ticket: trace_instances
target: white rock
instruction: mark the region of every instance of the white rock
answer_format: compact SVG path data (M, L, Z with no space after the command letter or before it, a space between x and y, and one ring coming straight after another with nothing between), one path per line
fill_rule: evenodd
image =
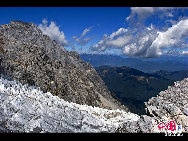
M42 130L39 132L114 132L122 122L131 121L137 121L140 116L120 110L109 110L97 107L93 107L85 105L81 105L74 103L70 103L59 98L60 97L54 96L48 92L44 93L37 88L32 87L28 87L27 85L22 86L21 84L14 81L9 81L0 77L0 99L0 106L1 112L0 117L1 115L1 121L6 121L7 125L6 128L13 131L17 130L20 132L34 132L37 128ZM4 130L1 127L0 130ZM12 95L8 94L12 93Z

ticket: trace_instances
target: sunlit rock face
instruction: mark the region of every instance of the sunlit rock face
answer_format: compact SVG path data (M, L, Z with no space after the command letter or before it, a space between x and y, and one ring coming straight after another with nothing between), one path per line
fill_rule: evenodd
M88 63L81 60L79 55L75 52L70 52L66 51L64 47L59 44L55 41L51 40L48 36L43 34L37 27L34 23L27 23L19 21L13 21L8 24L0 25L0 73L12 78L18 81L23 84L27 84L31 86L35 86L40 87L42 91L51 93L60 97L67 101L76 103L81 104L86 104L92 106L96 106L105 108L110 109L123 109L127 111L127 108L124 106L113 97L108 89L93 67Z
M0 132L51 132L56 133L60 132L64 133L71 132L75 133L82 132L115 132L120 125L124 122L130 122L137 121L140 117L137 115L121 110L111 110L95 107L85 105L81 105L74 103L70 103L64 100L59 98L58 96L53 96L50 92L44 93L38 88L31 86L21 84L15 81L8 80L1 77L0 80Z

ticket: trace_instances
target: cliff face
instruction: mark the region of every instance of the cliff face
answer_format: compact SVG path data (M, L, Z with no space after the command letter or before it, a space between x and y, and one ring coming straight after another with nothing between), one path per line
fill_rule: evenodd
M96 72L94 68L88 63L84 62L76 52L69 52L64 49L61 45L52 40L47 36L42 34L42 32L37 28L35 24L31 23L27 23L18 21L14 21L9 24L3 25L0 26L0 73L15 80L17 80L23 84L27 84L36 86L41 88L41 90L45 92L49 92L60 97L67 101L76 103L80 104L84 104L106 108L111 109L116 109L121 108L128 110L123 106L116 100L112 97L110 92Z

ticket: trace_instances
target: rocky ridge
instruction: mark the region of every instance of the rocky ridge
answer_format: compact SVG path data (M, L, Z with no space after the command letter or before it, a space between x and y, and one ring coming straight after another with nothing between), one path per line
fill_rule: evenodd
M62 46L55 41L52 41L48 36L43 34L39 28L33 23L27 23L19 21L13 21L8 24L0 25L0 73L6 76L18 81L23 84L27 84L31 86L35 86L40 87L42 91L51 93L58 96L63 99L70 102L74 102L80 104L86 104L92 106L96 106L111 109L122 109L129 110L114 98L112 96L110 92L100 77L92 66L88 63L81 60L79 55L75 52L69 52L65 50Z
M170 121L174 121L176 125L181 125L182 127L182 131L184 132L188 132L188 78L183 79L185 80L174 82L174 86L169 86L167 90L163 91L161 91L157 97L153 97L147 102L145 102L147 115L144 115L140 116L139 120L131 122L126 122L121 125L117 130L116 132L124 133L131 132L135 133L140 132L154 133L158 132L165 132L165 131L169 132L165 127L164 130L159 130L157 126L160 123L168 124Z
M170 121L174 121L176 124L181 125L182 125L184 131L187 132L188 132L188 78L185 79L181 81L178 81L174 83L174 86L169 86L167 90L163 91L161 91L157 97L155 97L151 98L148 102L144 103L146 104L148 114L155 118L157 118L159 122L162 121L166 123Z
M0 106L0 132L35 132L39 133L53 132L51 133L59 132L63 133L72 132L76 133L81 132L95 132L99 133L103 132L112 133L116 132L119 133L157 133L166 131L164 130L158 130L157 125L162 121L166 123L172 120L177 124L182 126L183 132L187 132L187 108L185 102L188 102L187 95L187 87L188 79L182 80L184 81L176 82L174 87L170 87L165 91L161 92L158 97L154 97L147 102L146 104L148 115L142 115L140 116L132 113L117 109L118 110L111 110L85 105L81 105L61 99L57 96L55 96L48 92L46 93L42 92L38 87L23 85L16 81L9 80L1 76L0 81L0 97L1 101ZM177 96L180 91L183 96ZM184 99L184 103L180 102ZM168 100L164 99L168 97Z
M115 132L118 127L125 121L137 121L139 118L139 116L119 109L115 110L111 110L85 105L81 105L74 103L65 101L57 96L53 96L50 92L44 93L39 88L31 86L21 84L15 81L8 80L2 77L0 79L0 132L26 132L45 133L49 132L56 133L67 133L71 132L75 133L84 132L106 132L108 133Z

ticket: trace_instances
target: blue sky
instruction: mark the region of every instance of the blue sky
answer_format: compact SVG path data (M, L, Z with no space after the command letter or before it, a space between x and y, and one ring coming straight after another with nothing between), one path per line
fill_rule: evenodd
M14 20L19 20L27 22L33 22L36 24L40 24L44 18L48 20L49 21L55 21L58 26L60 26L60 31L61 29L65 33L67 38L72 38L73 35L81 34L82 31L86 28L91 26L95 26L99 29L93 30L93 34L104 35L102 34L106 33L110 34L111 32L116 30L123 25L125 18L129 15L130 11L130 8L114 7L115 8L105 7L9 7L1 7L0 10L0 24L6 24Z
M147 58L148 57L156 57L170 52L172 54L187 54L188 32L188 27L186 26L188 23L188 12L187 8L182 8L164 7L160 8L156 7L132 7L134 8L126 7L0 7L0 24L7 24L11 21L18 20L26 22L32 22L39 26L43 32L58 41L69 50L75 50L79 52L100 53L124 54L126 56ZM176 31L178 33L175 37Z

